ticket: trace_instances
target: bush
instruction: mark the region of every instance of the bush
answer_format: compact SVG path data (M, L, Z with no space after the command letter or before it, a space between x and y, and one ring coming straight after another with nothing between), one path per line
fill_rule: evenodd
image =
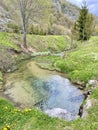
M10 32L10 28L11 29L13 30L11 32L15 33L19 33L21 31L21 27L20 27L14 23L11 23L7 24L7 26L8 30L7 28L8 31L6 32Z
M98 26L96 26L94 31L94 35L98 35Z
M55 24L53 24L51 28L51 33L57 35L61 35L66 34L66 30L65 30L64 26Z
M42 26L39 24L32 24L34 25L30 25L28 29L28 33L31 34L44 35L46 35L48 32L48 25L46 24L47 25L42 25Z

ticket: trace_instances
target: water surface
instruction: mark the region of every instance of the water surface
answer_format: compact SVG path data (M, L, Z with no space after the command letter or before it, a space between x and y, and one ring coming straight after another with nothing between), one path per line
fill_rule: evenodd
M19 70L12 73L6 74L5 79L6 77L5 90L5 95L6 95L15 103L19 104L21 108L22 107L32 107L36 106L42 110L49 115L55 117L63 118L68 120L72 120L76 119L79 111L79 108L83 101L84 97L81 90L80 90L67 79L59 73L45 70L41 69L36 65L34 61L27 61L20 64Z

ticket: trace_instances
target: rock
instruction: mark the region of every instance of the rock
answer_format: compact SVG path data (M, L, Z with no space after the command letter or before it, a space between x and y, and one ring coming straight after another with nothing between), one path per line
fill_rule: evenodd
M86 103L83 107L82 114L81 118L86 118L88 114L87 111L88 109L96 104L96 99L87 99Z
M35 56L33 57L38 56L46 56L51 55L51 52L49 51L45 51L47 52L36 52L31 55L31 56Z
M84 105L82 104L79 110L79 114L81 118L83 118L87 117L88 113L87 114L87 109L88 109L96 104L96 99L89 99L89 97L93 91L97 86L98 82L97 80L89 80L86 86L87 90L89 87L89 91L88 89L87 92L84 93L85 98L86 102L86 104Z
M92 90L87 90L89 91L83 93L85 94L83 94L84 96L85 101L87 99L90 94L91 96Z
M88 99L90 100L87 100L85 107L85 109L89 109L92 105L92 101L91 103L92 100Z
M18 67L16 66L12 66L12 68L7 70L6 72L9 73L14 71L18 69Z
M45 113L52 117L56 117L65 119L69 121L74 120L75 120L80 116L74 115L66 110L67 109L56 108L52 108L54 109L49 109L45 111Z
M83 113L83 103L80 107L78 115L81 117L82 117Z
M96 87L97 83L97 80L89 80L87 86Z

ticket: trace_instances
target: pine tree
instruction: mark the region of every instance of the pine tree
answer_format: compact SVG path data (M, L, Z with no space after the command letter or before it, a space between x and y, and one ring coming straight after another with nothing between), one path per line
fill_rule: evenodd
M78 40L88 40L90 37L92 33L93 25L93 17L90 13L89 15L89 10L88 9L85 1L84 1L82 6L80 10L80 13L78 19L75 24L74 26L76 26L74 28L76 29L74 30L78 32Z

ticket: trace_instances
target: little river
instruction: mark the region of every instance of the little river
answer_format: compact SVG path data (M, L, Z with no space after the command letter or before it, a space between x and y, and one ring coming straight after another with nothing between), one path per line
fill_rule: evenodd
M27 107L25 108L32 107L36 107L40 109L46 113L47 114L53 117L57 117L66 119L70 121L70 120L74 120L77 118L80 106L82 103L84 99L84 97L82 91L80 90L68 80L64 74L53 71L43 70L45 69L40 69L33 60L28 60L30 61L25 61L21 63L20 62L19 69L15 71L12 73L7 73L5 76L5 86L4 84L5 89L4 93L12 102L16 104L20 107Z

